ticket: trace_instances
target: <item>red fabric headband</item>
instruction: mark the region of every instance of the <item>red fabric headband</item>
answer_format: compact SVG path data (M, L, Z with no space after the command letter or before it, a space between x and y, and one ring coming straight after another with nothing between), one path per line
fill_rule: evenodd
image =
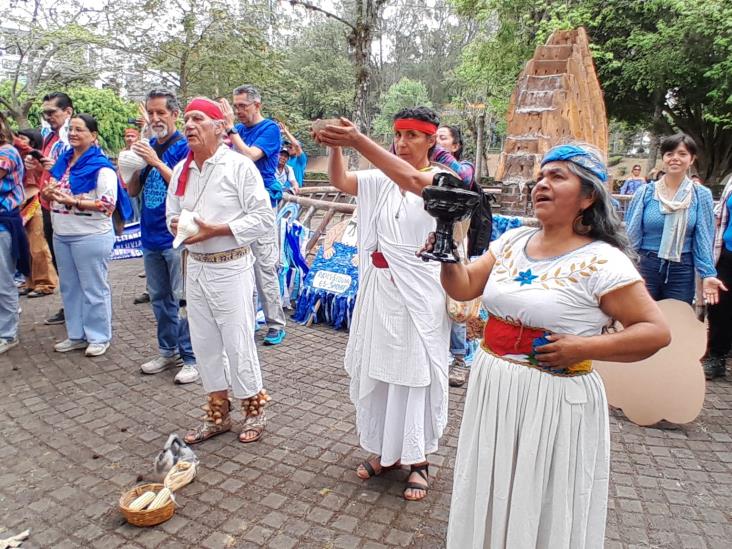
M197 97L190 102L185 109L185 114L193 110L202 112L215 120L223 120L224 116L219 105L215 102L207 98L201 97Z
M124 135L131 134L137 136L139 135L139 131L137 129L133 128L126 128L124 131Z
M422 132L428 135L432 135L436 134L438 127L437 125L426 121L409 118L399 119L394 121L394 130L414 130Z

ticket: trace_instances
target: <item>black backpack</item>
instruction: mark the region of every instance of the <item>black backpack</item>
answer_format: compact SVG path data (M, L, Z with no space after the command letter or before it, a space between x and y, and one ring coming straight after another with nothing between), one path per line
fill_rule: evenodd
M493 220L491 203L494 199L474 180L468 189L480 194L481 198L471 218L468 233L468 257L482 256L488 248L491 240Z

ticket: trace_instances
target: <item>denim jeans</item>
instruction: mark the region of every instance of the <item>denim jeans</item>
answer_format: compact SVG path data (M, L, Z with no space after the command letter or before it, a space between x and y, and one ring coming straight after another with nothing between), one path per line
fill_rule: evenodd
M52 235L59 275L61 295L65 313L68 338L72 340L85 340L91 343L106 343L111 341L112 333L111 291L108 279L108 266L115 239L113 230L103 234L83 235Z
M451 320L450 345L450 351L453 356L465 357L467 349L466 342L466 328L464 323L457 323Z
M181 255L181 249L170 248L162 251L143 249L143 253L147 287L157 324L157 334L158 344L161 356L169 357L179 352L184 364L195 365L196 360L192 349L188 322L187 318L180 318L179 311L180 300L183 299L183 285Z
M18 324L19 320L18 307L18 291L15 285L14 279L14 275L16 271L16 262L12 255L12 241L10 233L6 231L0 231L0 338L5 339L14 339L17 335Z
M692 253L682 253L679 263L658 258L655 252L640 250L640 260L639 271L645 281L646 286L652 298L657 301L665 299L675 299L692 304L695 294L695 274Z

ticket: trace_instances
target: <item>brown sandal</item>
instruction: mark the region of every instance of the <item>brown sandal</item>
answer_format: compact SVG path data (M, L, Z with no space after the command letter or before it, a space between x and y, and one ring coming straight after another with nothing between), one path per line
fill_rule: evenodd
M203 418L203 423L196 428L190 431L185 435L184 440L187 444L196 444L223 433L231 430L231 419L230 415L231 405L231 401L227 398L217 398L209 395L207 404L202 409L207 413Z
M403 494L405 499L409 501L419 501L425 498L427 495L429 487L428 481L429 473L428 469L429 465L428 463L417 465L412 465L410 468L410 478L412 473L416 473L428 484L423 484L408 481ZM419 489L425 493L420 497L408 496L407 493L408 489L414 491Z
M239 436L239 441L243 443L250 443L258 441L262 438L266 424L266 417L264 408L271 399L266 390L262 389L259 393L252 397L241 400L241 410L245 417L243 428ZM250 436L253 432L254 436Z

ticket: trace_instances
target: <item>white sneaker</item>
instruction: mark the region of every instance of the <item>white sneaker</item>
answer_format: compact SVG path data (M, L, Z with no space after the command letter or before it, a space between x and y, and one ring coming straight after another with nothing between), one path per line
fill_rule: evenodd
M66 339L54 345L54 351L62 353L80 349L86 349L88 345L87 341L83 340L76 340Z
M180 371L176 375L174 380L176 384L186 384L195 382L199 380L200 376L195 365L184 364Z
M175 355L168 357L159 356L141 365L141 372L145 374L157 374L175 365L179 362L180 358L179 354L176 353Z
M17 337L10 339L0 338L0 355L6 352L12 348L18 345L19 341Z
M107 351L110 346L109 341L104 343L92 343L87 346L85 353L86 356L91 357L99 356L103 355Z

